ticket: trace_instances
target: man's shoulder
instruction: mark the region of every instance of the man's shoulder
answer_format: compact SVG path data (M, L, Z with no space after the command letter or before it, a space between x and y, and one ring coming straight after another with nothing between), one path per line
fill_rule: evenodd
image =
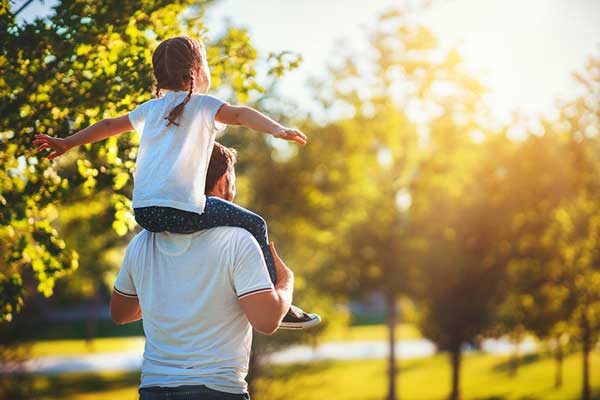
M217 227L198 232L195 237L201 240L208 240L212 241L217 240L224 244L240 243L256 241L250 232L240 227L234 227L225 226L221 227Z
M131 246L139 243L149 239L149 238L152 233L144 229L143 229L135 235L131 240L128 245Z
M133 237L128 246L128 252L137 252L146 245L155 244L162 248L166 244L174 246L179 248L184 247L200 247L209 243L214 248L220 246L224 248L231 248L235 251L255 247L259 249L258 243L251 233L244 229L239 227L232 227L224 226L204 230L189 234L181 234L153 233L146 230L143 230ZM151 240L156 237L155 241Z
M135 235L129 242L126 248L125 256L128 257L134 254L138 254L150 237L151 232L145 231L147 230L142 230Z
M246 256L256 253L262 256L262 252L257 241L250 232L242 228L236 227L217 227L202 231L195 235L193 242L192 248L199 249L207 246L215 251L222 251L229 254L235 258Z

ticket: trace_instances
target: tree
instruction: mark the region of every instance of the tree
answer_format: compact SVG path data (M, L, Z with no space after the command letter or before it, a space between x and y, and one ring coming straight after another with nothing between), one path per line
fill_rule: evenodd
M600 328L599 300L600 296L598 251L596 247L596 224L598 209L596 200L600 194L600 186L597 180L600 164L596 149L598 145L598 120L600 116L600 107L597 100L600 93L600 59L594 56L588 62L584 71L573 74L583 89L581 96L564 105L561 115L561 123L567 128L568 147L574 156L574 167L578 172L574 175L577 191L572 200L555 213L556 222L562 229L554 231L554 237L558 240L557 247L559 254L570 279L569 289L574 307L572 321L576 329L576 333L582 345L582 366L583 370L582 399L590 399L590 378L589 353L598 339Z
M383 274L379 284L403 288L394 280L396 276L407 278L401 272L405 260L417 267L416 288L423 318L421 325L423 334L436 342L441 350L450 350L453 369L453 398L458 398L461 347L490 325L493 300L480 302L479 298L493 298L492 284L500 269L497 263L489 263L487 247L495 238L491 235L500 217L487 218L487 199L485 195L493 192L488 177L494 173L494 165L486 165L479 139L487 129L478 122L488 112L480 105L484 88L464 71L459 53L454 49L444 49L439 46L435 37L426 27L415 24L400 14L389 13L380 20L374 47L378 61L372 69L382 76L380 83L387 95L388 102L394 102L415 125L418 146L412 156L417 160L411 165L393 164L395 179L388 179L393 189L380 189L381 196L412 200L406 212L407 226L403 235L378 242L379 250L394 260L394 270ZM410 152L411 148L403 135L391 129L390 141L395 144L392 158L402 160L394 150ZM397 219L390 219L372 228L393 233L398 225ZM396 208L387 206L381 213L393 213ZM392 246L400 249L401 255L393 253ZM355 246L356 255L361 251L361 246ZM390 90L404 87L405 92ZM488 268L480 268L485 259ZM377 201L386 204L380 197Z
M565 283L565 288L569 297L568 301L574 305L570 316L582 345L582 365L583 369L582 394L582 399L587 400L591 399L590 384L590 370L589 355L600 335L600 258L598 238L600 231L600 213L595 200L582 195L572 202L557 209L553 214L551 226L545 234L544 239L548 244L552 243L558 250L558 258L554 261L562 266Z
M413 209L410 205L416 182L422 180L429 160L436 161L436 157L447 158L444 152L458 154L470 142L470 133L478 127L476 118L486 112L479 106L482 87L463 71L458 51L442 49L433 34L425 27L414 23L402 11L391 11L378 20L378 28L371 34L369 55L345 55L339 66L332 68L332 84L319 85L320 98L325 106L344 110L344 116L315 131L318 137L299 153L295 160L302 165L300 176L312 173L312 178L298 179L294 173L293 194L306 206L307 215L317 215L329 224L329 231L340 239L326 242L335 256L329 260L327 271L321 278L323 287L351 296L380 291L384 293L387 301L390 344L388 398L396 398L396 363L394 351L397 296L408 293L414 263L410 228L413 224ZM425 121L418 120L417 115L426 115Z
M560 120L564 133L568 139L568 147L573 155L573 168L578 172L572 176L577 189L574 196L554 214L554 226L550 231L557 242L559 257L570 279L568 288L575 306L572 320L576 328L576 332L582 344L582 399L589 400L591 396L589 353L598 339L600 332L600 263L597 239L598 208L597 201L600 195L600 184L597 178L600 171L600 162L597 151L600 130L598 124L600 117L600 60L597 56L589 59L583 71L573 75L583 89L581 96L563 106Z
M499 321L504 333L510 333L514 328L532 332L543 340L554 340L557 365L555 385L560 387L563 351L561 343L568 334L566 323L572 311L572 305L568 300L568 292L564 285L562 267L556 260L555 244L546 243L542 239L551 222L548 217L558 207L571 197L575 191L574 176L577 172L573 166L573 154L568 151L566 139L554 132L550 123L546 122L542 125L545 133L540 136L529 134L523 142L514 144L515 149L505 161L506 180L504 185L510 188L510 194L503 199L510 228L505 239L513 244L507 266L505 287L506 297L500 308ZM555 167L557 158L562 160L562 167L558 171Z
M495 188L500 187L502 178L491 158L486 159L481 150L477 156L467 149L473 146L463 146L462 151L447 155L443 149L423 164L419 178L412 189L414 205L411 209L411 220L413 227L414 246L420 254L419 295L422 317L420 324L423 334L435 342L440 350L449 351L452 368L452 382L451 399L460 399L460 373L462 350L465 344L477 344L478 337L489 329L494 322L495 308L501 298L499 287L503 272L503 260L508 249L503 246L495 246L499 241L504 216L499 201L493 197Z

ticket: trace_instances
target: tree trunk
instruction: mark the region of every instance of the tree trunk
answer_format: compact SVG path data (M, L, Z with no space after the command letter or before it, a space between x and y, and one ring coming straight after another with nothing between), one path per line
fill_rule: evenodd
M396 364L395 343L396 345L395 331L397 315L396 295L391 294L386 296L387 308L387 323L389 335L389 350L388 373L388 391L387 400L396 400L397 398L396 378L397 374Z
M509 374L512 378L516 377L520 363L520 346L521 334L515 334L512 338L512 342L514 347L511 356Z
M453 347L450 352L452 368L452 390L450 396L450 400L460 400L460 379L461 357L461 344Z
M97 337L98 319L102 305L102 300L100 297L99 288L95 286L91 304L87 306L88 311L86 321L86 335L85 340L88 351L93 351L93 340Z
M560 334L556 340L556 348L555 355L556 365L555 382L554 387L557 389L562 387L563 363L564 356L563 349L560 338L561 340Z
M582 400L591 400L590 384L589 373L590 375L589 356L591 349L591 331L589 321L587 317L587 310L583 309L581 320L582 340L582 355L583 369L582 392L581 396Z

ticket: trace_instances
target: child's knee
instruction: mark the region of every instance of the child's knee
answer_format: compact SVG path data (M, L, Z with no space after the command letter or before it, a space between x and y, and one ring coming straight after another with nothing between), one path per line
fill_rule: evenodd
M265 219L261 216L257 214L253 214L251 217L252 225L254 226L262 232L266 232L267 228L267 224Z

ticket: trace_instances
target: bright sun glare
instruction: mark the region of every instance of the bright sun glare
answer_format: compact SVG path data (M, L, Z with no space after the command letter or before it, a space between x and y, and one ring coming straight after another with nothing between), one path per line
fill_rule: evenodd
M249 1L245 0L222 0L210 8L208 15L208 28L213 34L223 29L225 18L248 28L254 43L263 55L273 51L289 50L300 53L304 60L301 67L282 78L279 87L281 94L296 101L301 106L318 114L306 83L310 76L323 74L339 49L339 41L343 40L359 54L366 44L366 31L376 23L377 14L392 7L402 6L412 11L431 28L445 45L459 45L470 68L491 89L487 99L498 119L506 119L512 111L518 110L530 115L541 113L551 117L556 99L569 97L576 94L571 72L582 69L588 56L600 54L600 1L590 0L429 0L430 6L423 11L420 0L326 0L307 0L300 2L272 0ZM20 17L27 19L47 14L56 1L50 0L43 3L33 2Z

